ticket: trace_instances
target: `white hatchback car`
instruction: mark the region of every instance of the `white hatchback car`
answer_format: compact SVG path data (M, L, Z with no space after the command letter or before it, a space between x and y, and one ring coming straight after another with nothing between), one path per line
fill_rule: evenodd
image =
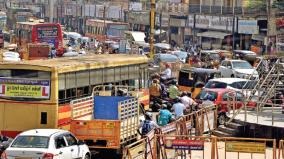
M64 130L56 129L34 129L23 132L16 137L9 147L5 150L4 158L9 159L16 159L20 158L29 159L67 159L78 158L89 159L91 158L91 154L87 145L84 144L84 142L80 141L69 132Z
M238 78L217 78L213 79L210 79L206 84L204 87L205 88L226 88L238 91L241 91L243 89L253 89L256 84L256 81L246 79Z
M221 77L233 77L244 78L248 78L251 76L253 77L250 79L258 79L259 77L259 75L255 68L252 67L250 63L244 60L223 60L221 64L219 68L219 69L221 73Z

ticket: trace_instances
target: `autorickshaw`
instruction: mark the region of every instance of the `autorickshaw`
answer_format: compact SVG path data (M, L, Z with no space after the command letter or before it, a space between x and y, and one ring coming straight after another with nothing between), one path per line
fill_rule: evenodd
M192 98L194 98L198 95L201 90L210 79L221 77L221 72L215 69L200 68L192 67L182 67L179 72L178 81L178 87L180 91L184 91L191 92L192 94Z

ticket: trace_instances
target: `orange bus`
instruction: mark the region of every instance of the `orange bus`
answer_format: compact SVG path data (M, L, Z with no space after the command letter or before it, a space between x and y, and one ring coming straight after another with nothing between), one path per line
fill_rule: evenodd
M127 23L110 21L94 19L88 19L86 22L86 27L85 36L92 38L96 38L97 40L102 42L107 40L118 41L124 37L124 32L128 30L129 28L129 24Z
M39 20L35 20L37 21L27 22L18 22L16 26L16 41L18 45L24 48L26 48L28 43L47 43L56 48L57 50L58 55L60 56L64 53L63 38L63 33L61 27L61 25L56 23L43 23Z
M72 119L80 119L85 116L90 116L89 112L82 111L80 115L74 116L71 105L75 101L82 98L91 96L93 87L104 84L121 85L136 86L136 88L140 88L139 99L146 109L149 107L148 74L148 58L140 55L130 55L116 54L114 55L90 55L75 57L65 57L52 59L23 61L20 62L8 63L3 62L0 66L0 129L1 133L10 137L14 137L19 133L28 129L41 128L60 128L70 130L70 123ZM92 106L92 101L88 101L90 102Z

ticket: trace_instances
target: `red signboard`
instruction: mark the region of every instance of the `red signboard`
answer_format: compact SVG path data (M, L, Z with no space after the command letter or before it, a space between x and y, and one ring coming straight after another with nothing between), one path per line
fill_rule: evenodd
M276 21L276 27L279 28L284 27L284 18L277 18Z
M188 140L172 139L166 139L165 142L165 148L170 149L177 149L194 150L204 150L204 141L200 140Z

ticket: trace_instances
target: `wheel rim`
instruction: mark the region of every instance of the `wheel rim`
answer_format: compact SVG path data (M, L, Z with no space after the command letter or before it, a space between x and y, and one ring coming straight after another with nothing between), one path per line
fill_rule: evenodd
M219 117L219 123L220 125L224 125L225 123L225 119L224 115L223 115Z

